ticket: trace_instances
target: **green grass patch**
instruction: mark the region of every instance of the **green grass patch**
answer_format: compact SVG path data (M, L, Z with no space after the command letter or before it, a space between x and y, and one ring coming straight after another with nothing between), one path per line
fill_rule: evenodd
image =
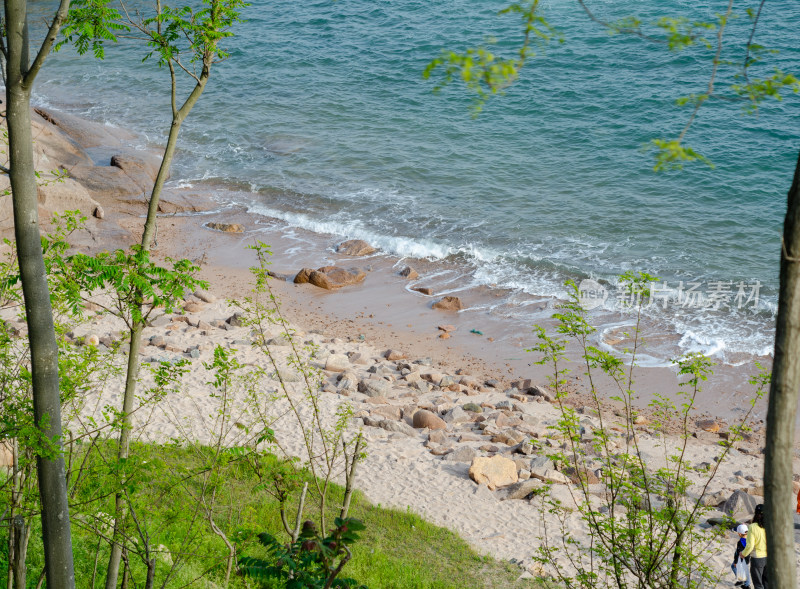
M204 460L202 451L186 447L139 444L131 447L131 458L125 466L128 475L126 489L133 513L127 518L126 531L131 538L128 556L133 581L128 587L142 587L147 570L137 550L141 553L146 539L153 550L160 547L168 551L157 553L156 587L221 587L228 553L223 541L212 532L201 501L205 481L206 502L212 485L215 490L214 521L237 546L237 556L265 557L255 535L265 531L288 541L280 519L279 502L262 487L271 484L269 459L259 478L245 461L233 460L212 476L203 476ZM388 509L370 504L359 492L354 494L349 515L362 521L367 526L341 576L353 578L372 589L526 588L541 587L533 580L517 580L522 571L514 565L477 554L463 539L447 529L436 526L409 511ZM96 446L79 477L72 475L73 495L71 512L77 586L88 589L103 586L110 544L96 532L105 514L113 513L115 483L107 465L113 462L113 446ZM35 588L43 562L38 516L28 518L33 527L28 554L28 587ZM334 485L328 499L329 528L340 506L344 490ZM304 519L319 520L319 503L310 485ZM0 571L7 568L7 528L0 528ZM234 575L229 586L233 588L257 587L256 582ZM5 492L0 499L0 515L6 510L8 498ZM294 521L296 496L290 501L289 521Z

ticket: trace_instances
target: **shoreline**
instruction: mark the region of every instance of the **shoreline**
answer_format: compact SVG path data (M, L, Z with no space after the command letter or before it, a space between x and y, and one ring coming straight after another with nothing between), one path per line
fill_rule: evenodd
M206 261L212 283L219 278L221 289L230 289L223 277L227 274L246 275L252 260L243 249L257 240L272 246L273 269L289 281L274 281L294 322L333 332L338 337L346 339L362 335L383 347L405 350L418 349L450 368L465 366L506 383L527 379L546 385L550 369L537 365L537 355L524 351L536 343L532 325L521 325L489 309L492 299L502 298L506 294L496 289L448 283L435 277L448 271L444 265L426 260L394 257L380 253L357 257L335 253L336 246L347 238L290 227L283 221L253 213L245 195L210 185L166 187L159 222L164 239L154 249L154 253ZM114 185L119 176L101 178L106 183L89 180L90 172L118 169L105 163L120 151L146 159L152 176L160 158L157 152L140 150L142 140L126 130L86 120L65 112L37 109L76 143L86 145L96 167L91 170L78 169L77 182L90 181L98 191L93 194L105 209L107 219L97 220L90 243L92 248L108 240L108 247L126 247L137 240L124 237L134 226L125 217L143 215L144 194L120 196ZM756 372L755 361L769 365L771 357L753 357L736 365L718 364L697 401L698 419L716 417L734 421L753 396L747 379ZM291 279L302 267L317 268L329 264L366 270L367 278L360 284L333 291L291 283ZM642 410L658 393L674 397L679 390L676 366L636 366L636 388ZM449 294L461 297L466 309L457 312L431 310L432 303ZM567 347L574 388L583 388L581 361L576 349ZM237 223L246 228L243 234L224 235L203 226L208 222ZM544 296L539 303L542 315L548 317L557 310L558 300ZM606 398L618 393L612 383L600 381L599 393ZM411 281L398 274L407 264L419 272L420 277ZM766 417L766 399L755 406L756 422ZM435 293L429 297L411 289L417 286L432 286ZM440 339L439 325L453 326L446 339ZM109 187L116 197L100 198L98 192ZM539 323L551 331L555 322L546 318ZM180 232L180 237L166 238L167 232ZM63 166L71 173L76 167Z
M397 274L397 264L377 255L373 260L343 256L330 251L337 241L330 237L322 249L308 248L309 236L287 233L274 221L254 218L247 209L214 201L203 190L184 188L165 193L154 257L187 258L201 264L201 275L217 298L241 298L249 292L252 281L248 268L256 259L245 247L257 239L272 244L274 272L294 275L301 267L317 267L335 262L343 267L371 265L364 283L333 292L276 278L273 282L289 322L303 331L329 358L347 353L366 354L365 365L347 364L363 384L372 377L366 365L385 371L392 393L381 399L335 385L341 370L324 370L324 404L332 412L340 403L351 403L356 411L354 421L368 436L370 451L356 483L372 502L412 509L433 522L454 530L482 552L517 562L531 574L538 570L529 562L532 549L541 539L542 512L534 501L502 500L484 485L476 485L467 474L468 461L446 456L457 452L515 456L511 445L502 441L491 451L477 423L451 423L444 438L435 443L433 431L411 427L414 412L426 407L444 416L466 403L483 403L486 419L498 419L507 412L541 442L551 442L558 408L539 397L509 391L513 380L526 379L544 385L545 375L521 350L534 342L500 336L490 343L493 323L474 309L455 313L430 309L432 299L407 289L408 281ZM92 215L75 246L89 253L136 243L141 226L144 200L133 193L122 196L104 193L124 178L104 165L74 168L96 184L83 203L86 207L103 206L102 219ZM231 315L230 305L218 302L184 318L174 317L152 332L176 339L177 351L214 341L237 347L249 336L246 329L202 331L198 321L212 323ZM756 416L755 437L739 446L735 458L725 462L709 493L727 497L734 489L758 492L759 475L746 478L737 472L760 473L763 435ZM730 406L747 393L740 370L725 371L720 387L706 389L707 408L701 405L692 422L713 416L723 434L735 415ZM721 437L692 424L695 438L689 440L692 463L714 462ZM402 374L401 362L423 359L424 373L454 379L451 385L414 389ZM644 394L662 392L667 385L678 387L673 370L643 367L639 378ZM636 433L655 457L671 442L642 425ZM191 374L186 386L189 396L194 392L200 405L206 384L202 374ZM210 221L244 225L244 233L225 233L204 227ZM170 435L168 422L145 434L157 438ZM288 437L288 448L300 450L291 430L275 430ZM450 339L439 339L439 325L453 324ZM565 500L572 492L568 484L556 484L555 489ZM391 361L385 358L387 348L409 360ZM202 411L198 411L193 431L203 431ZM727 550L714 552L713 558L721 563L727 559ZM253 350L243 349L244 361L252 360ZM210 352L197 346L200 361ZM577 407L586 404L585 397L575 396ZM127 180L137 177L132 165ZM100 330L99 318L89 329ZM107 321L101 329L114 331ZM540 457L547 458L543 443ZM151 174L143 164L141 174ZM470 332L482 328L482 336ZM582 533L576 521L575 535ZM111 145L104 153L119 149ZM727 405L729 414L719 412Z

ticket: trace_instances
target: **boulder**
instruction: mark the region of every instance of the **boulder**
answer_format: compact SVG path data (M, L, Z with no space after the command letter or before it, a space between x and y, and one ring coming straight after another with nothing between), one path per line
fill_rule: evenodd
M496 425L503 428L508 427L514 427L518 426L523 423L521 419L512 415L506 415L505 413L501 413L496 420Z
M216 296L203 289L199 289L194 292L194 296L206 303L215 303L217 300Z
M462 445L457 448L445 458L445 460L459 462L471 463L477 456L477 451L473 448L467 445Z
M244 325L243 319L245 314L241 312L236 312L226 320L226 323L234 327L240 327Z
M394 361L406 358L405 354L403 352L396 350L390 349L383 352L383 357L390 361Z
M459 297L451 296L446 296L434 303L433 302L432 308L434 309L448 311L458 311L464 309L463 304Z
M156 158L145 158L138 155L122 154L111 156L110 166L118 168L124 172L142 191L147 191L151 190L160 166L160 160Z
M724 504L727 500L727 493L724 491L719 491L715 493L707 493L703 495L700 499L700 504L707 507L718 507Z
M366 274L362 271L357 269L348 269L332 266L326 266L310 272L308 276L308 282L314 285L327 290L331 290L351 285L360 283L366 278ZM297 276L294 281L297 282Z
M120 128L109 127L101 123L89 121L80 117L62 112L52 111L36 106L35 112L46 121L54 126L71 140L84 148L119 145L122 141L129 142L137 138ZM40 141L40 137L33 135Z
M326 359L324 370L335 372L343 372L349 368L350 368L350 362L347 356L343 354L330 354Z
M92 165L93 161L83 148L55 124L53 120L47 117L42 109L35 108L31 116L32 130L35 138L34 149L34 157L38 158L39 152L51 162L55 162L68 166L79 164ZM43 162L36 162L37 169L52 169L40 164Z
M402 412L401 408L396 406L390 405L380 405L372 410L372 415L378 415L385 418L390 420L399 421L402 416Z
M358 239L350 240L341 243L337 246L336 251L341 254L352 256L367 256L377 251L374 247L370 246L366 241Z
M419 274L414 269L407 265L404 269L399 272L399 275L406 278L410 280L414 280L419 278Z
M533 386L527 390L528 394L532 395L536 397L540 397L548 402L552 402L554 397L552 393L542 387L537 386Z
M754 513L758 500L753 496L741 490L735 490L725 502L722 511L726 514L737 520L741 520L748 519Z
M226 233L243 233L245 229L243 225L239 224L226 223L214 222L210 222L206 224L207 228L218 231Z
M379 423L378 426L387 431L397 433L401 433L410 436L416 436L417 432L413 428L403 421L384 420Z
M551 459L548 456L542 455L532 459L530 467L531 470L539 468L544 470L550 469L550 470L554 469L554 465Z
M715 420L712 419L708 420L701 420L696 423L697 427L707 432L714 433L719 432L720 428L720 424Z
M490 491L513 484L518 481L517 469L515 464L512 460L496 455L490 458L480 457L476 457L472 462L469 469L469 475L471 479L480 485L485 483Z
M519 500L527 498L530 495L537 490L543 487L542 482L537 479L530 479L531 478L518 482L506 487L500 491L498 491L498 499L503 500Z
M308 268L303 268L295 275L293 282L296 284L304 284L309 282L309 278L311 274L315 270Z
M183 304L183 308L185 312L192 313L196 313L202 311L207 306L203 303L194 301L189 301Z
M579 484L581 477L585 483L590 485L597 484L600 482L598 478L594 472L586 467L582 467L578 469L574 467L567 467L564 471L564 473L570 480L574 484Z
M48 219L55 213L61 213L68 210L79 210L82 214L95 216L96 209L101 208L98 202L92 198L86 188L76 181L69 178L57 181L47 173L41 173L40 182L37 187L37 201L41 217Z
M443 444L448 438L446 431L440 430L432 430L429 434L428 438L429 442L437 444Z
M447 424L439 417L430 411L423 409L421 409L413 414L413 427L418 429L427 428L431 430L447 430Z
M432 296L433 294L433 290L432 288L424 287L415 287L411 290L418 292L427 296Z
M358 385L358 391L370 397L384 397L389 398L393 396L393 390L390 383L382 379L362 379Z
M443 420L447 423L456 424L471 422L474 416L473 414L469 413L459 406L456 406L446 413Z
M557 484L566 484L570 481L564 474L553 469L543 468L532 468L530 472L532 479L537 479L541 481Z
M145 204L143 197L146 191L137 184L121 169L113 166L99 166L82 164L67 167L62 165L61 170L65 171L69 177L76 181L84 187L93 198L121 198L142 195L141 204Z

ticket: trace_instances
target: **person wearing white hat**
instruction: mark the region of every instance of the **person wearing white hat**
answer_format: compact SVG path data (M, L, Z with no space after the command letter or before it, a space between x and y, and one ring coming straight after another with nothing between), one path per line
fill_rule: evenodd
M740 554L746 547L747 543L746 538L748 531L748 526L745 524L740 524L736 529L736 533L740 536L736 544L736 549L731 569L738 578L737 571L737 566L742 558L745 563L744 569L746 573L746 580L742 581L740 580L736 582L735 586L745 589L749 589L751 584L749 566L750 556L744 557Z
M768 589L769 584L766 571L767 551L767 544L765 530L764 504L758 504L755 509L753 518L747 532L746 545L741 555L745 557L752 555L750 559L750 573L754 589Z

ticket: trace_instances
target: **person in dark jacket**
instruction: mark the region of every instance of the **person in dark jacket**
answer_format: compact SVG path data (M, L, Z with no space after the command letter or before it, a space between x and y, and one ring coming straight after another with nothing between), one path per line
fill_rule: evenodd
M736 576L737 566L740 559L743 559L748 566L749 564L750 556L745 557L741 556L741 552L746 548L746 536L748 532L748 526L745 524L740 524L736 529L736 531L739 536L736 546L733 562L731 568ZM735 586L745 589L750 589L751 580L750 575L749 566L745 567L747 575L746 581L737 581Z

